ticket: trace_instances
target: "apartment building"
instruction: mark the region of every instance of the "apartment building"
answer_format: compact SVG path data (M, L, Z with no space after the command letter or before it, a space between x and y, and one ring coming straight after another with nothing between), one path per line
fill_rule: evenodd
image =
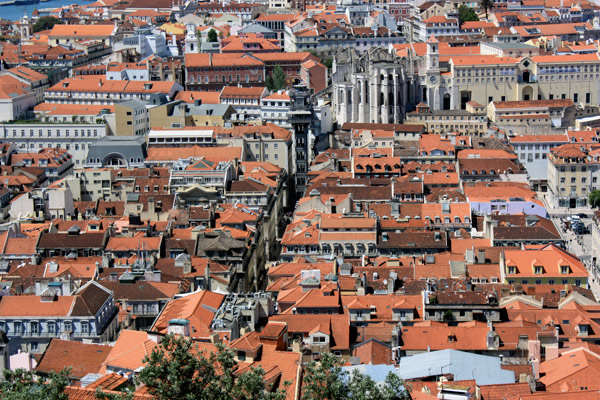
M576 108L572 98L565 99L541 100L517 101L492 101L487 108L488 118L500 129L504 130L510 136L517 134L528 135L539 133L541 131L553 131L557 133L561 130L574 125L576 114Z
M407 113L405 123L409 124L412 123L424 124L427 131L436 134L451 133L456 132L464 135L483 136L487 131L487 117L484 111L484 106L473 101L466 104L466 110L433 110L427 104L421 103L417 104L416 111Z
M0 326L9 338L9 354L16 354L19 350L37 354L42 354L52 339L65 336L74 340L97 343L115 340L117 329L117 309L114 304L113 294L95 282L89 282L72 294L68 282L36 282L36 295L28 296L4 296L0 301Z
M231 120L232 116L236 111L231 105L225 104L202 104L201 99L190 104L180 100L176 100L162 105L153 107L149 109L150 125L153 129L160 128L166 129L171 128L224 126L226 122Z
M600 166L600 162L597 157L592 157L589 150L588 146L575 143L569 143L551 149L548 158L548 199L554 207L568 208L587 207L589 193L593 190L598 188L598 178L596 172Z
M294 156L292 134L290 131L274 124L268 123L268 124L256 126L238 126L231 128L216 128L215 133L218 144L243 148L243 161L268 161L275 165L284 169L290 174L294 169Z
M75 201L87 201L106 200L110 199L112 191L112 171L109 169L86 169L77 169L72 176L66 178L61 184L70 190Z
M4 76L0 76L0 83L2 86L2 90L0 90L0 122L12 121L20 119L27 116L27 114L37 103L36 95L28 86L12 76L6 75Z
M205 158L197 160L180 160L173 165L169 185L174 190L181 190L186 191L196 186L198 187L211 188L217 191L222 196L235 175L234 167L232 162L220 161L215 161Z
M63 149L69 152L73 158L73 162L75 166L82 166L85 160L90 146L99 139L106 136L107 132L106 124L102 123L17 123L13 124L0 124L0 139L14 143L23 151L36 152L43 148Z
M69 25L61 24L57 24L52 28L48 34L49 45L56 46L63 44L69 45L76 41L85 40L93 40L101 42L105 45L110 45L121 36L117 24L96 25L78 24Z
M313 210L306 215L300 216L287 227L282 239L282 259L291 261L295 256L313 256L324 257L346 256L350 257L373 256L378 254L377 239L377 222L375 218L368 218L364 213L344 214L323 214L317 215Z
M222 90L219 98L221 104L231 105L239 114L243 114L245 120L258 120L261 116L261 99L266 96L268 92L266 88L261 86L253 87L247 87L225 86Z
M71 174L74 166L72 155L66 149L56 148L42 148L38 149L21 151L11 156L11 163L14 165L22 165L28 167L34 167L42 169L50 183L63 178Z
M437 37L442 36L458 36L460 32L460 28L458 18L449 18L444 15L437 15L421 20L409 20L408 22L412 29L412 41L417 42L426 42L428 38L432 35Z
M182 91L183 87L177 82L147 81L108 80L105 75L82 75L64 79L48 89L45 95L46 102L68 104L114 105L119 102L129 100L149 100L155 95L165 95L169 99L173 99L178 91Z
M217 54L207 53L201 53L197 54L189 53L185 53L185 85L187 90L208 90L219 89L227 85L259 86L263 86L266 78L266 72L264 62L250 54L238 53Z
M260 100L261 106L260 105L261 120L267 123L272 123L280 127L291 130L292 126L289 120L289 113L291 105L291 100L289 94L286 92L281 91L264 97Z
M568 136L563 134L555 135L540 135L526 135L510 137L509 142L518 156L520 161L526 168L532 188L536 191L546 192L548 189L548 155L551 149L569 143Z
M588 273L583 263L577 258L554 244L548 244L539 249L511 250L504 250L500 256L500 265L505 283L509 284L536 285L546 284L551 285L564 285L571 284L579 287L588 288Z
M30 92L35 93L36 99L36 103L41 103L44 98L44 91L49 88L50 82L47 75L41 73L24 66L20 66L0 72L0 76L7 75L16 79L27 86Z
M150 121L148 103L140 100L128 100L117 103L114 105L115 113L115 126L114 133L117 135L145 135L150 129Z

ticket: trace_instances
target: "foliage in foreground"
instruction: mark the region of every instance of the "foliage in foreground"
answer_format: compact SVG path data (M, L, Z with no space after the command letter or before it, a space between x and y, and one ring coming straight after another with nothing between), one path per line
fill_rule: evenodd
M405 382L396 374L390 372L386 377L382 385L377 383L369 376L354 370L351 374L341 369L341 361L330 353L323 354L319 363L312 361L306 367L303 380L303 400L331 400L335 399L382 400L409 399L409 393L405 386Z
M52 372L46 377L32 371L28 371L24 369L8 370L3 371L4 381L0 383L0 392L2 400L28 400L35 399L58 400L68 400L68 396L64 392L65 387L69 384L69 379L70 369L65 369L58 373Z

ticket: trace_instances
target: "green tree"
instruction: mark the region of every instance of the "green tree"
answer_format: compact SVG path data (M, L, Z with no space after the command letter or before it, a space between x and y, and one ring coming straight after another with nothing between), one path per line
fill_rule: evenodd
M345 399L370 400L375 399L388 400L409 398L408 389L403 381L397 374L390 372L386 377L383 385L379 385L369 376L363 374L356 370L349 374L341 368L341 361L330 353L323 353L319 363L312 361L307 365L303 379L303 400L322 400Z
M286 76L283 70L280 65L276 65L273 70L272 77L273 82L273 86L272 90L276 91L282 89L286 87Z
M59 24L63 24L65 23L61 20L57 18L50 16L43 16L42 18L41 16L33 26L33 33L52 29L54 25Z
M486 20L488 19L488 14L491 9L493 9L494 5L494 0L481 0L480 3L480 9L484 10L485 14Z
M454 314L449 310L445 310L443 314L443 321L447 322L451 322L454 321Z
M273 80L270 74L267 74L265 81L265 87L271 91L273 90Z
M70 369L65 369L58 373L51 372L46 378L36 373L22 369L18 369L14 371L10 370L3 370L4 381L0 385L1 398L4 400L26 400L37 399L60 400L68 400L68 395L63 392L69 381Z
M331 69L333 65L333 58L327 58L324 62L323 64L329 69Z
M600 207L600 190L593 190L589 195L589 203L592 208L596 208Z
M109 393L105 392L99 388L97 388L94 394L96 399L101 400L133 400L134 396L133 392L126 391L119 393Z
M207 38L208 42L218 42L218 36L217 32L213 29L210 29L207 35Z
M459 20L460 24L467 21L478 21L479 19L477 15L473 9L465 5L460 5L458 9L459 13Z
M270 393L265 390L264 379L264 371L260 368L252 368L248 371L238 376L233 375L236 364L232 352L221 345L217 345L217 352L206 353L199 350L193 342L186 338L170 335L166 335L160 345L155 347L152 353L143 360L147 364L139 375L139 381L146 385L150 393L158 400L187 399L191 400L202 398L220 400L237 400L248 399L283 400L286 396L285 390L279 389Z

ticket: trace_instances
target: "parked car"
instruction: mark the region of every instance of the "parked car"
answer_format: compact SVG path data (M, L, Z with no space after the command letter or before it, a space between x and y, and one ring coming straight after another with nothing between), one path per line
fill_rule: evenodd
M588 217L587 214L583 213L579 213L578 215L577 213L577 217L582 218L586 218Z
M579 222L572 224L572 229L574 233L581 235L581 234L585 234L587 233L587 229L583 223Z

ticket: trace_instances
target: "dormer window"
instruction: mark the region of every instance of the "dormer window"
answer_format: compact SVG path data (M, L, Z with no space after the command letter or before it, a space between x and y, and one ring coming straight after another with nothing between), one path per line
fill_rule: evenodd
M543 272L543 267L541 266L534 266L534 273L537 274L542 274Z
M570 269L568 265L564 265L560 266L560 273L563 274L569 274L570 270Z
M516 274L516 266L509 266L508 269L508 274Z
M323 336L314 336L313 338L313 342L318 343L324 343L326 342L326 338Z

